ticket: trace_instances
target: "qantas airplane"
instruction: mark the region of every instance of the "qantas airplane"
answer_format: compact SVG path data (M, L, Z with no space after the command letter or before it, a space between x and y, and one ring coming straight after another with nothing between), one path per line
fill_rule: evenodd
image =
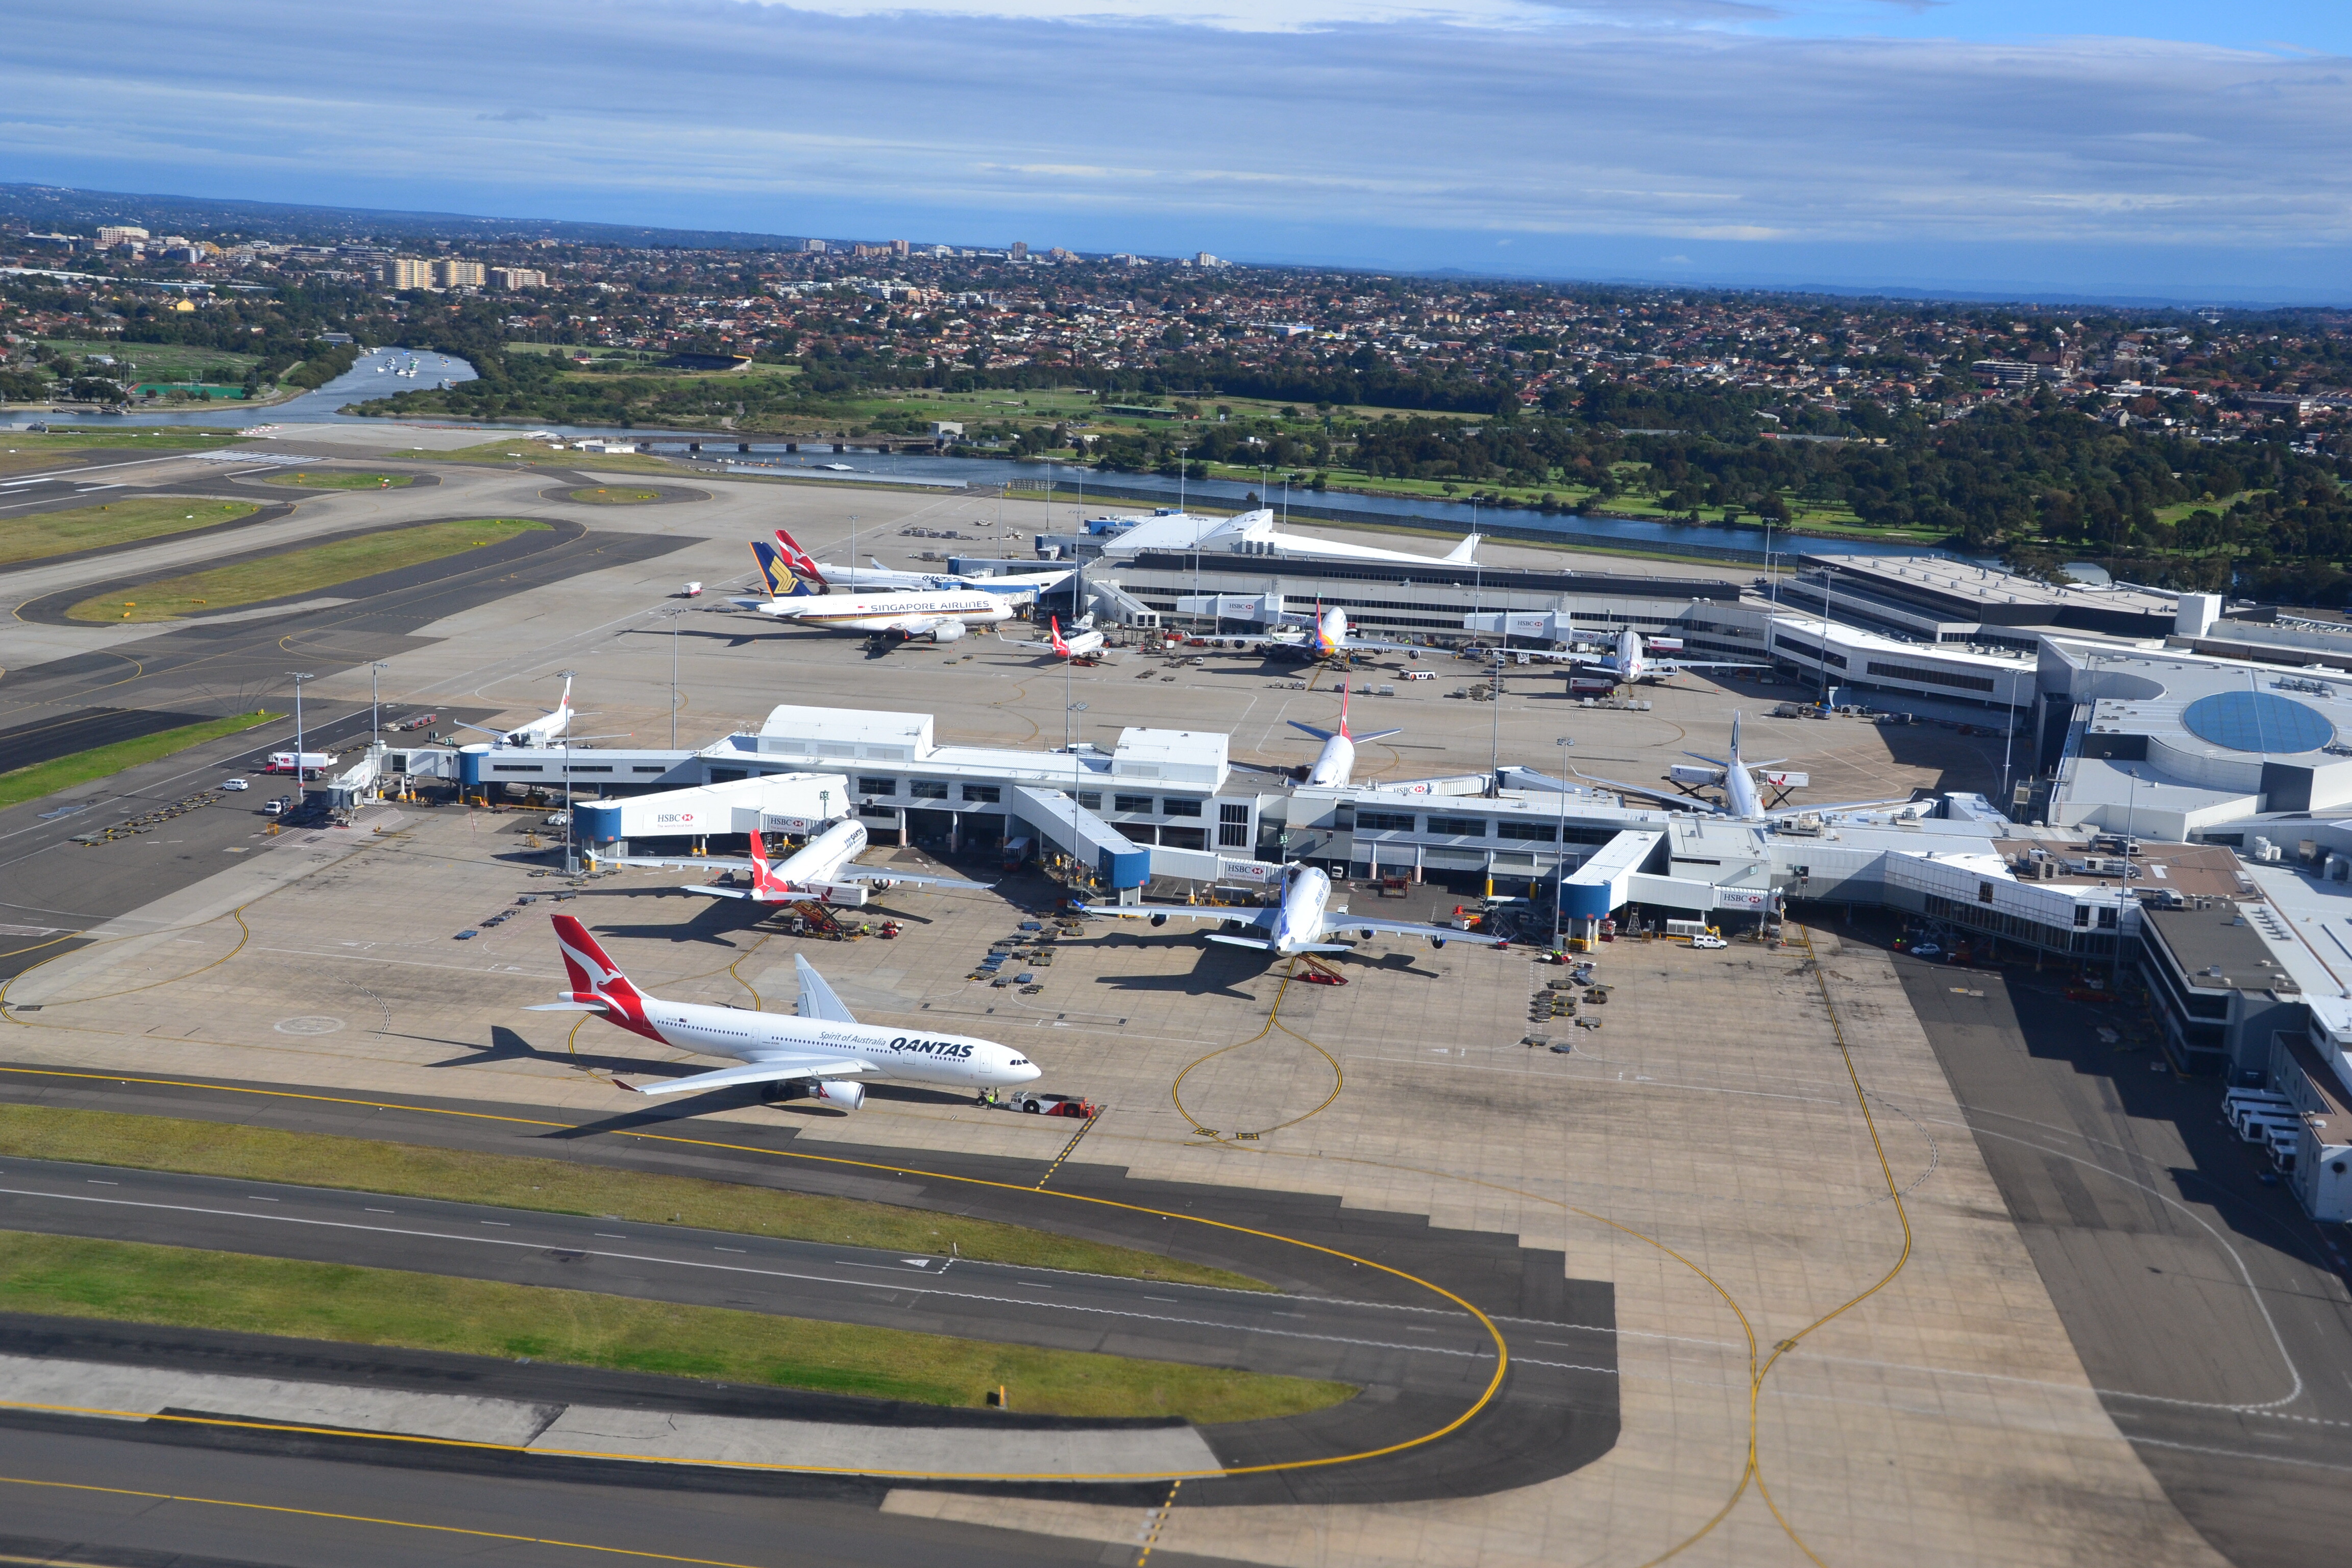
M995 626L1014 616L1013 595L967 590L956 591L820 595L807 578L786 573L781 578L791 585L772 598L734 598L735 605L794 624L908 640L921 637L941 645L961 639L974 626ZM751 547L766 575L767 563L761 553L772 548L756 541Z
M1105 647L1105 634L1091 626L1092 616L1075 624L1072 632L1066 635L1060 629L1057 617L1050 619L1051 636L1046 641L1018 641L1013 646L1025 649L1049 653L1065 660L1097 658Z
M1773 806L1764 804L1752 771L1776 768L1778 761L1749 763L1741 755L1740 715L1735 711L1729 750L1726 759L1712 759L1695 752L1685 753L1708 765L1705 770L1675 763L1666 777L1682 793L1671 795L1644 786L1578 774L1591 782L1658 801L1663 805L1743 821L1772 822L1795 816L1907 805L1912 796L1793 806L1778 805L1790 790L1804 786L1808 775L1766 772L1764 784L1777 792ZM1690 790L1695 784L1721 787L1726 799L1721 805L1697 798Z
M1348 693L1343 689L1339 727L1330 731L1296 721L1289 721L1293 727L1323 741L1324 745L1302 782L1308 785L1344 785L1350 783L1356 745L1360 742L1377 741L1403 731L1400 729L1382 730L1351 737L1347 726Z
M1377 933L1422 935L1436 949L1454 940L1491 946L1504 945L1499 938L1442 927L1349 915L1344 907L1329 910L1330 878L1321 869L1296 863L1284 867L1281 898L1278 906L1253 910L1181 906L1081 905L1086 913L1118 918L1148 920L1154 927L1164 926L1170 918L1221 921L1230 926L1256 931L1256 935L1208 932L1207 941L1288 957L1302 953L1350 951L1345 944L1326 942L1325 937L1352 931L1368 940Z
M761 833L750 834L750 858L621 857L600 859L600 864L658 868L706 868L751 873L750 888L695 884L682 890L708 896L764 903L793 903L812 900L844 907L864 907L868 890L884 891L898 884L985 891L985 884L851 864L868 844L867 829L855 819L845 819L829 826L780 865L771 867Z
M973 590L1004 594L1024 602L1068 579L1074 569L983 577L952 574L898 571L887 568L870 555L868 568L817 563L784 529L775 530L776 548L771 552L761 541L753 546L772 595L782 595L790 591L790 578L804 579L824 592Z
M639 993L575 917L555 914L551 921L572 987L560 1000L527 1010L594 1013L642 1037L685 1051L739 1058L744 1065L638 1086L620 1085L650 1096L743 1086L780 1086L779 1099L808 1098L853 1110L863 1105L867 1078L977 1089L1034 1082L1043 1070L1010 1047L976 1037L938 1034L921 1035L859 1023L805 958L795 954L799 981L798 1016L789 1017L732 1007L666 1001Z

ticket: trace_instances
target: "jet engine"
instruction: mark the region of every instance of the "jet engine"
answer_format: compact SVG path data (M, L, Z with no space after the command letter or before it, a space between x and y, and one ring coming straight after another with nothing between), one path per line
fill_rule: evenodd
M1165 927L1168 918L1166 914L1154 914L1150 917L1149 923L1154 927Z
M960 640L967 634L968 628L961 620L949 619L937 624L930 631L931 639L937 644L942 645Z
M1433 936L1429 939L1431 946L1434 949L1442 950L1446 944L1446 938Z
M862 1108L866 1093L864 1084L854 1080L799 1080L781 1085L777 1099L784 1100L808 1100L836 1106L847 1112Z

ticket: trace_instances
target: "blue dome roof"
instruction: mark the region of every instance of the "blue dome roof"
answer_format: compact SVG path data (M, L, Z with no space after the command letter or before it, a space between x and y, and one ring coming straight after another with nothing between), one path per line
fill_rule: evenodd
M2182 720L2189 731L2210 743L2238 752L2294 754L2318 750L2336 739L2336 727L2323 713L2305 704L2263 691L2229 691L2202 698L2187 706Z

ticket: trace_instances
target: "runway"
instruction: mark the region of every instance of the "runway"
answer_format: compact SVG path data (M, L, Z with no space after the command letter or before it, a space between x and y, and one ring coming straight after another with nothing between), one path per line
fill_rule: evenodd
M2059 978L1960 970L1897 957L1906 991L1958 1093L1977 1142L2107 1411L2189 1522L2240 1568L2294 1568L2330 1552L2352 1458L2352 1299L2320 1233L2282 1187L2263 1186L2257 1161L2220 1118L2221 1083L2148 1070L2156 1052L2120 1053L2095 1038L2104 1014L2062 998Z
M1276 1284L1280 1294L1235 1292L856 1253L841 1248L625 1225L539 1215L112 1170L94 1203L89 1174L54 1166L42 1180L17 1179L36 1163L0 1162L9 1227L114 1236L583 1288L1066 1348L1338 1378L1366 1388L1360 1399L1304 1416L1201 1429L1220 1462L1234 1469L1399 1451L1339 1464L1187 1482L1192 1505L1457 1498L1532 1484L1592 1462L1614 1444L1617 1427L1613 1309L1608 1286L1565 1279L1559 1254L1526 1251L1494 1235L1436 1230L1416 1216L1345 1211L1325 1198L1136 1181L1102 1167L1063 1164L1042 1192L1051 1163L939 1154L916 1168L900 1153L832 1143L796 1155L791 1128L701 1123L684 1107L579 1124L542 1109L289 1094L257 1086L171 1085L21 1068L0 1072L0 1097L557 1157L963 1213L1217 1263ZM1482 1405L1498 1334L1513 1359L1497 1397ZM1496 1325L1490 1331L1461 1306L1475 1305Z

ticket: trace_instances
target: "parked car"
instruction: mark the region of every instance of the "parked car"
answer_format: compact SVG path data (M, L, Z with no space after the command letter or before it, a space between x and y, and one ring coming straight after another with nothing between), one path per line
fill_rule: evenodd
M1726 949L1730 945L1725 938L1710 933L1702 933L1690 939L1690 946L1696 949L1706 949L1710 950Z
M1911 955L1916 958L1932 960L1942 956L1942 949L1938 944L1932 942L1924 942L1913 946L1910 950Z

